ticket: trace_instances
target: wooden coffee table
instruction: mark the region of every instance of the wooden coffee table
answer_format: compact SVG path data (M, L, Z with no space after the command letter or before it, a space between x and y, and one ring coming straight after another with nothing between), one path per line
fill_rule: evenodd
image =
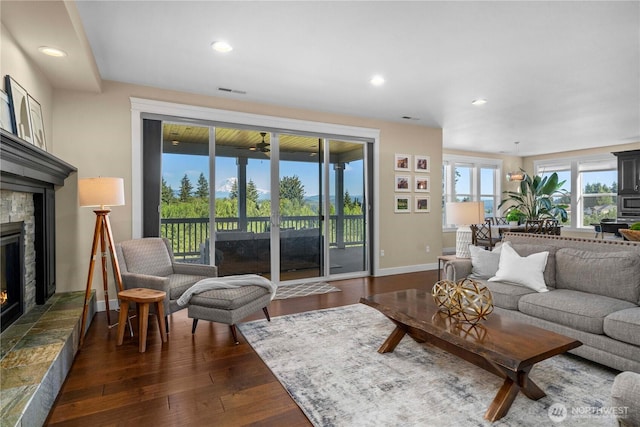
M416 289L380 294L361 298L360 302L377 309L390 319L397 326L379 349L380 353L392 352L404 336L408 333L417 342L427 342L478 366L504 379L504 382L484 415L485 420L495 421L505 416L519 391L530 399L537 400L546 395L528 376L534 364L582 345L580 341L543 329L513 320L505 316L494 313L474 327L466 323L456 321L438 310L430 292Z

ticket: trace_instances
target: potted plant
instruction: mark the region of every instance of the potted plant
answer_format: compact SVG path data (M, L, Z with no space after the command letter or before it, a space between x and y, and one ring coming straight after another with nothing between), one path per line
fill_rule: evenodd
M550 176L544 177L537 175L532 177L526 173L524 180L520 181L519 191L504 191L502 194L506 196L498 206L500 208L505 205L511 206L511 210L516 209L522 213L525 219L535 219L554 218L558 219L562 222L566 222L568 218L567 209L568 205L556 202L557 198L568 197L568 193L562 187L566 181L559 181L558 175L554 172Z
M517 226L520 222L521 220L525 218L525 215L520 211L518 209L512 208L507 212L506 219L509 223L509 225L513 226Z

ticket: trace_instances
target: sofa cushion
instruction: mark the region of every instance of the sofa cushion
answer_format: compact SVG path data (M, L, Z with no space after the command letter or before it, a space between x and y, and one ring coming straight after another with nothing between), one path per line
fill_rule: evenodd
M525 257L520 256L510 245L504 245L500 255L499 268L495 276L491 277L488 281L498 281L515 283L535 290L539 292L548 292L544 279L544 271L548 255L548 252L535 253Z
M510 243L513 248L519 255L525 257L535 253L544 252L548 252L547 262L544 271L544 278L545 282L548 287L555 287L556 283L556 261L555 256L557 249L557 247L549 245L527 244L519 243L504 242L504 244Z
M493 251L489 251L483 248L473 245L469 245L469 249L472 263L472 272L469 276L469 278L476 279L487 279L495 275L498 269L502 245L496 247Z
M488 288L492 295L494 306L511 310L517 310L519 299L524 295L537 292L527 287L515 284L496 281L489 282L488 280L480 280L476 279L476 281L482 284Z
M251 285L249 286L241 286L237 288L221 289L217 289L206 291L202 293L193 295L188 304L198 306L228 310L233 310L246 305L255 300L270 293L266 288L259 286Z
M626 301L589 293L564 289L559 289L544 293L535 293L524 295L520 298L518 305L519 311L534 317L550 321L582 331L597 334L604 334L604 318L617 311L637 307L631 303Z
M640 346L640 307L637 307L615 312L604 318L604 333L610 337L621 341Z
M556 252L556 270L557 288L569 289L607 296L631 302L637 304L640 297L640 254L628 251L604 252L596 252L580 250L569 248L562 248Z

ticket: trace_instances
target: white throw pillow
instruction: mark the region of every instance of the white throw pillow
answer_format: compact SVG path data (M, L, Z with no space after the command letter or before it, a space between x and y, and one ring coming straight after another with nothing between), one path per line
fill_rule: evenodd
M473 245L469 245L469 249L472 263L472 274L468 277L475 279L488 279L496 274L499 267L499 264L501 249L503 245L497 246L492 252L480 247ZM510 244L510 242L506 242L505 244Z
M532 254L526 257L522 257L510 246L504 244L500 256L498 272L494 276L488 279L490 281L499 281L515 283L532 289L538 292L548 292L544 278L544 271L549 253L548 251L541 252Z

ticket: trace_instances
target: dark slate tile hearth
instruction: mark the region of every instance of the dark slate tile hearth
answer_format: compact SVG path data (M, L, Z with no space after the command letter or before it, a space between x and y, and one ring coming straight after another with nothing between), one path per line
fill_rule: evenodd
M79 335L84 299L84 291L79 292L57 293L48 300L46 304L35 307L6 329L0 336L0 417L3 426L31 426L43 424L66 377L78 349ZM88 319L92 319L95 312L95 292L90 300Z

